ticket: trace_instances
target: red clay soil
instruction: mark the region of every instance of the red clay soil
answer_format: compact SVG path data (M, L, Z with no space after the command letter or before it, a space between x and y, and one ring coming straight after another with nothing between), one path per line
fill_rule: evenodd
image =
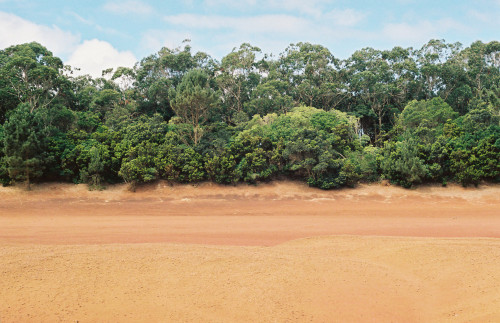
M171 187L164 183L141 188L135 193L128 192L125 186L117 186L101 192L89 192L84 185L44 185L30 192L9 188L0 190L0 243L71 244L141 243L173 242L178 243L269 246L300 238L331 235L366 235L389 236L444 237L500 237L500 186L484 186L479 189L454 186L450 188L428 187L412 190L376 185L337 191L322 191L297 183L279 182L257 186L232 187L204 184L199 187L187 186L177 186Z
M0 188L0 322L370 322L500 322L500 186L486 185L474 188L426 186L413 191L391 186L369 185L336 191L315 190L299 183L281 182L256 186L225 187L211 184L170 186L162 182L141 188L135 193L128 192L125 186L113 186L102 192L89 192L83 185L51 184L36 186L30 193L18 188Z

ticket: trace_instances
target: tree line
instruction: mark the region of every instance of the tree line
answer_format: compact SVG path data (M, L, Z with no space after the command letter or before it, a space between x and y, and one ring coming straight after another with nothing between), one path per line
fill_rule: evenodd
M89 184L90 189L99 189L106 183L126 182L135 185L160 179L185 183L208 181L227 184L242 182L253 183L280 178L304 179L311 186L327 189L386 179L405 187L430 182L445 183L452 181L467 185L500 180L500 43L478 41L465 48L459 43L431 40L419 49L396 47L390 50L360 49L346 59L338 59L325 47L308 43L292 44L277 56L263 54L260 49L246 43L234 49L219 61L202 52L193 53L188 42L175 49L165 48L143 59L132 68L122 67L103 71L103 77L77 76L45 47L35 42L13 46L0 51L0 181L5 185L20 181L29 184L34 181L64 181Z

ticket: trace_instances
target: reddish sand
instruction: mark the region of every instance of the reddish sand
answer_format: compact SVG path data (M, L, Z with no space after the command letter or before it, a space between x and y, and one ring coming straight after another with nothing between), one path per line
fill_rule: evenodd
M478 188L447 187L427 187L411 190L389 186L373 185L337 191L319 191L298 183L280 182L256 186L223 187L211 184L170 186L162 183L140 188L136 193L128 192L124 186L114 186L103 192L89 192L84 185L53 184L37 186L30 193L17 188L0 188L0 322L124 322L201 322L280 322L285 321L348 322L500 322L500 186L484 185Z

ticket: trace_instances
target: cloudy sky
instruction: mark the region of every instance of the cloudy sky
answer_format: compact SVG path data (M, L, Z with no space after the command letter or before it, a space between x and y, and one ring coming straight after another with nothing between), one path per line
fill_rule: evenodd
M369 46L379 49L387 49L397 45L419 47L432 38L444 39L448 42L460 42L467 45L476 40L488 41L500 39L500 0L380 0L376 1L360 0L349 1L345 0L188 0L166 1L140 0L105 1L85 0L43 0L0 0L0 48L31 41L38 41L70 65L81 68L83 72L98 76L106 67L131 66L138 60L157 51L164 46L172 48L178 47L184 39L190 39L194 51L204 51L219 59L245 41L259 47L266 53L279 54L290 44L302 41L325 45L337 58L345 58L358 49Z

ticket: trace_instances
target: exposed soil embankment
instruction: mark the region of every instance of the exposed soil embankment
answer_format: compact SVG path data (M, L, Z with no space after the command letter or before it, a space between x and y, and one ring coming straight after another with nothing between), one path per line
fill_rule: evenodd
M365 185L358 188L333 191L326 191L310 188L303 184L291 182L278 182L256 186L223 186L211 184L170 186L163 182L139 188L135 193L129 192L125 185L112 186L103 191L88 191L85 185L53 184L38 186L29 192L16 188L0 188L0 243L86 244L91 243L139 243L162 242L238 245L275 245L289 240L314 236L337 235L418 236L449 237L500 237L500 186L485 186L474 188L428 186L414 190L409 190L398 187L377 185Z

